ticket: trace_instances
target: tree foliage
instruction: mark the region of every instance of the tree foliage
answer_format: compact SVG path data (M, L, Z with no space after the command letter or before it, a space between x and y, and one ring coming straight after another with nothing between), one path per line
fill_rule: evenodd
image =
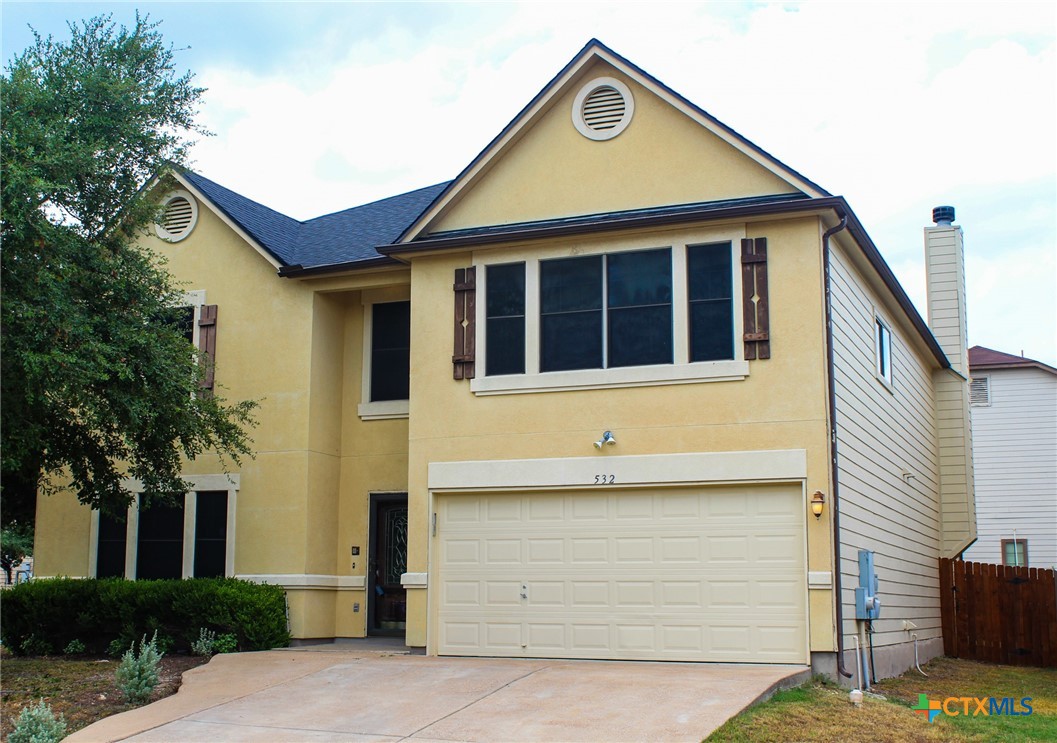
M4 572L8 583L12 582L13 570L19 566L26 557L32 555L33 547L33 531L22 524L15 523L0 529L0 567Z
M221 396L197 394L203 364L178 329L174 309L182 293L159 260L138 242L158 214L157 190L149 187L155 175L184 162L191 136L205 133L193 120L203 89L193 86L191 73L177 74L172 46L165 43L156 24L138 14L133 29L115 25L108 15L69 25L70 39L60 41L35 35L35 43L11 61L0 80L2 229L2 349L2 469L5 513L24 514L38 487L71 487L83 504L122 514L131 497L120 485L125 476L141 479L147 491L171 498L187 489L180 477L182 461L212 449L236 462L250 452L247 427L253 424L253 402L227 403Z

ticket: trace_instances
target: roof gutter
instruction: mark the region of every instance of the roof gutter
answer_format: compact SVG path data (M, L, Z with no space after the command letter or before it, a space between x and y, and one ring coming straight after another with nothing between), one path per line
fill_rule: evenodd
M847 214L838 212L841 221L836 226L826 231L822 237L824 269L828 403L831 468L831 499L833 554L833 580L835 599L836 653L837 668L839 675L849 678L853 676L844 666L843 621L843 604L840 556L840 528L839 519L840 511L836 404L831 286L830 238L847 227L849 220Z
M300 264L284 266L278 270L278 276L284 278L306 278L316 276L334 274L384 266L399 265L401 261L385 256L381 257L333 264L305 267Z

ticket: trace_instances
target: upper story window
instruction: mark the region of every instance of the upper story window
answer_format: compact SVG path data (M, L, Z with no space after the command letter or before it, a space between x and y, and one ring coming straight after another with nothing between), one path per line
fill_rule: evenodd
M1001 539L1003 561L1003 565L1019 567L1028 567L1028 544L1026 539Z
M892 356L891 329L879 318L875 318L875 345L876 373L879 379L883 380L889 387L892 383Z
M738 357L741 344L734 343L741 328L734 311L733 298L738 278L733 271L733 239L718 242L651 248L627 248L586 255L545 255L517 262L485 264L477 276L484 279L484 306L477 309L486 331L478 340L478 355L483 351L485 374L471 381L471 389L478 394L616 386L743 378L748 372L747 362Z
M373 304L372 318L370 377L370 402L407 400L409 396L410 328L410 301Z
M410 300L399 299L402 293L389 290L371 290L364 293L363 369L361 402L358 407L358 415L365 420L408 417L409 409L410 365ZM405 290L401 296L408 296Z

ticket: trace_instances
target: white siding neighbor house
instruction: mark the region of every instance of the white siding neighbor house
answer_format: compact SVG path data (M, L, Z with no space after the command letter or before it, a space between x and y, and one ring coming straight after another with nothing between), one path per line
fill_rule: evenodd
M971 410L977 502L978 540L963 556L969 561L1043 568L1057 568L1057 369L1034 360L974 345L969 352L971 376Z

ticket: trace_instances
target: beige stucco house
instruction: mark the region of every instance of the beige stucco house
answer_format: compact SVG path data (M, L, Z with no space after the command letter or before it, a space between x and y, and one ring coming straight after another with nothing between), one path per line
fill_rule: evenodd
M166 220L147 240L188 288L193 341L215 358L215 382L227 398L261 400L254 459L231 473L210 456L186 464L189 491L183 509L131 511L126 524L101 520L70 497L41 498L38 508L37 574L156 576L232 575L285 586L296 640L394 634L432 654L813 664L821 672L855 671L854 643L872 640L878 678L911 665L916 639L923 659L942 652L937 557L958 555L975 537L968 399L961 231L943 208L925 234L929 265L930 325L924 323L848 204L782 163L605 46L592 40L453 181L305 222L290 219L192 172L170 172L158 185L169 193ZM861 549L875 566L880 610L870 622L856 619Z

